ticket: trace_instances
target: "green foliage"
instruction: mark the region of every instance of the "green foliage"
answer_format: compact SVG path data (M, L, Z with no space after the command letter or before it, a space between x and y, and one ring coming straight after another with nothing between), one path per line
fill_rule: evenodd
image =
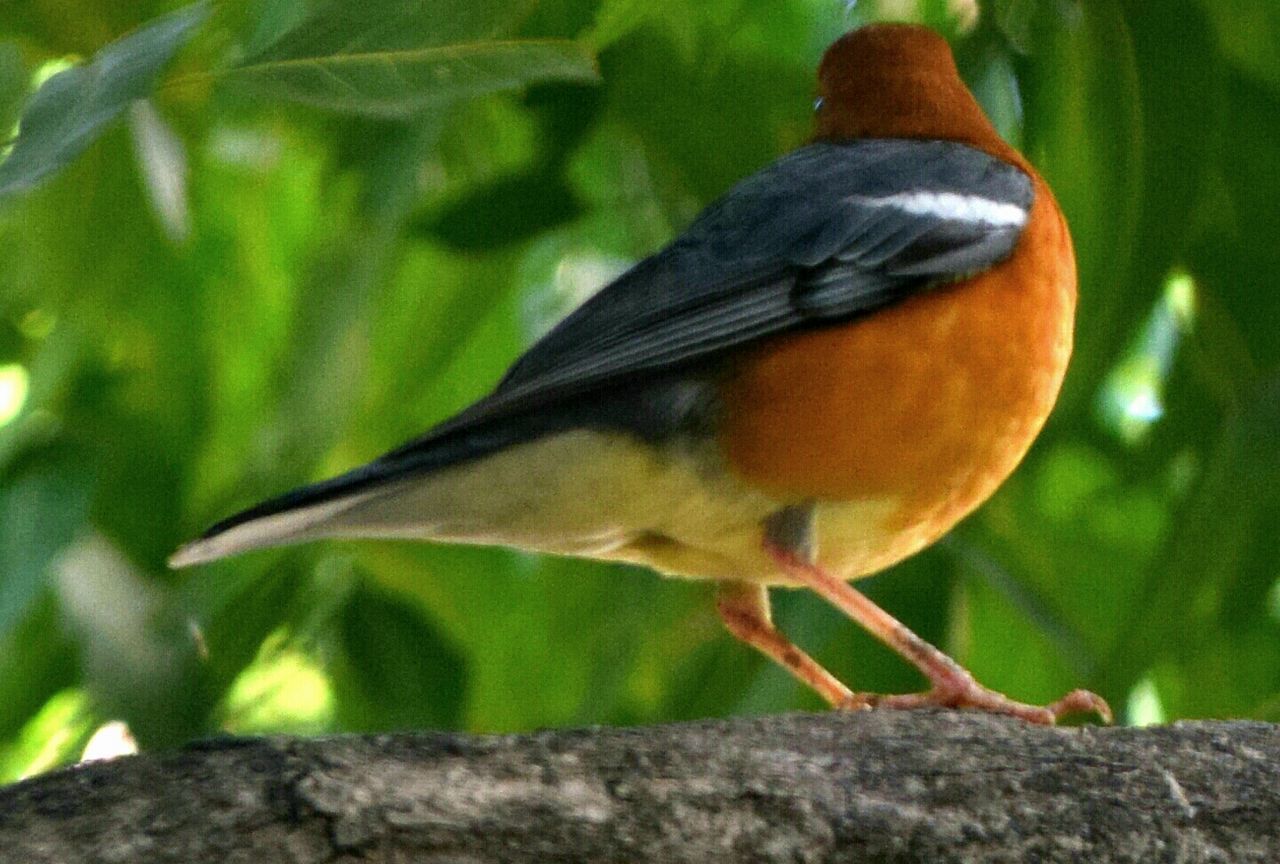
M266 97L284 99L331 110L377 117L402 118L411 116L439 102L517 88L545 80L594 80L596 71L586 48L572 39L524 39L498 38L520 18L510 4L445 0L424 4L381 1L353 6L340 2L329 4L283 34L277 41L221 73L228 86L239 87Z
M202 2L165 16L101 49L90 63L59 72L44 83L30 101L23 114L21 134L0 169L0 197L27 190L46 175L61 168L90 146L105 126L113 121L133 101L148 95L158 74L208 14Z
M1280 301L1280 173L1280 15L1270 5L1233 0L1097 3L1033 0L917 3L721 0L692 4L597 0L307 2L303 0L226 0L211 7L87 0L74 4L0 4L0 775L7 778L76 758L94 728L123 719L145 747L227 732L456 728L500 731L587 722L624 723L818 706L786 676L721 633L705 584L662 581L640 570L481 549L390 543L336 543L260 553L175 575L163 563L176 544L240 505L363 462L484 394L521 349L605 279L667 240L716 194L808 135L815 64L826 44L849 25L903 9L951 37L963 72L1002 130L1043 169L1070 220L1081 272L1077 353L1060 406L1024 465L994 499L938 546L864 584L871 595L1001 690L1039 701L1080 685L1101 691L1132 721L1207 715L1280 718ZM914 673L812 596L778 592L777 621L833 671L860 688L899 691L919 686Z

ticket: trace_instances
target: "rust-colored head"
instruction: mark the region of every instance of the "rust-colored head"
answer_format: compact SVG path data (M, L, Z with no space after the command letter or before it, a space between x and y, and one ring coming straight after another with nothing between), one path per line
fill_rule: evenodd
M958 74L948 43L934 31L916 24L876 24L862 27L839 38L825 53L818 71L821 105L817 117L817 139L885 137L942 139L963 142L1005 159L1021 162L1012 149L999 137Z

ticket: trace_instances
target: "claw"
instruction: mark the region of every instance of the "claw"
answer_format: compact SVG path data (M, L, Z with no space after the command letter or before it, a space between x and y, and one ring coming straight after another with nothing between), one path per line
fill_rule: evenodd
M1083 689L1077 689L1068 693L1058 700L1045 707L1058 719L1074 714L1095 714L1108 726L1114 722L1114 715L1108 703L1101 696Z
M939 688L920 693L887 695L868 693L853 693L834 707L840 710L866 710L874 708L902 710L930 707L969 709L1010 716L1039 725L1051 726L1064 717L1075 714L1096 713L1107 725L1113 721L1113 715L1106 701L1097 695L1085 690L1075 690L1047 706L1039 706L1018 702L972 681L967 686Z

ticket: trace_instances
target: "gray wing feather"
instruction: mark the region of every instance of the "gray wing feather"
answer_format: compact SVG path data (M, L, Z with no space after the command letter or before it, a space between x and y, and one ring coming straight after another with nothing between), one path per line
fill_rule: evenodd
M428 439L493 418L542 406L629 376L691 362L792 327L865 313L935 284L988 268L1012 253L1022 226L993 225L979 220L947 219L935 212L913 212L883 204L897 196L928 192L973 197L1030 211L1033 193L1030 178L1015 167L969 147L948 142L903 140L867 140L843 143L817 143L791 153L741 183L703 213L675 243L637 265L566 318L516 362L492 394L432 432Z

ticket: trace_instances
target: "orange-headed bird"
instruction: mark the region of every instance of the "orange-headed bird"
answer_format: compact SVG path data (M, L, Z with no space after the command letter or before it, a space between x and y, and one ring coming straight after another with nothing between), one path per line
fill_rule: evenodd
M846 34L828 49L820 64L816 140L742 181L702 213L682 235L599 291L517 360L491 394L422 436L359 468L257 505L216 525L172 557L178 567L258 548L328 537L378 537L511 546L551 553L644 564L665 574L718 581L718 610L729 631L782 665L833 705L844 707L939 705L983 709L1048 724L1067 712L1110 712L1099 696L1079 690L1044 708L1016 702L977 683L970 674L847 584L891 565L933 542L993 493L1027 451L1056 400L1071 350L1076 278L1071 238L1051 191L1026 160L1000 138L960 79L947 43L928 28L877 24ZM886 696L853 692L778 631L771 622L767 588L776 585L807 588L820 594L921 670L933 685L926 693Z

